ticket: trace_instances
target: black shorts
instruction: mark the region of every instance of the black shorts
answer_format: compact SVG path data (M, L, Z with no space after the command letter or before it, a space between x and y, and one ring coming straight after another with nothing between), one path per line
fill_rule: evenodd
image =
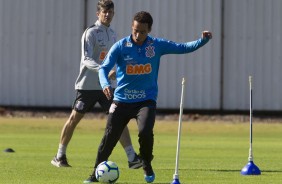
M103 110L107 113L108 113L108 111L112 102L112 100L108 100L102 90L77 90L76 97L72 107L77 112L85 114L87 112L91 111L97 102L99 103Z
M106 128L104 132L104 136L100 144L97 157L96 156L96 161L95 166L96 166L103 161L108 159L117 143L124 129L127 125L129 121L133 118L137 120L138 132L138 140L140 147L139 149L141 158L143 159L143 167L150 166L153 157L153 153L154 135L153 130L155 122L156 110L156 102L152 100L147 100L142 102L130 103L117 102L115 101L112 103L108 117Z

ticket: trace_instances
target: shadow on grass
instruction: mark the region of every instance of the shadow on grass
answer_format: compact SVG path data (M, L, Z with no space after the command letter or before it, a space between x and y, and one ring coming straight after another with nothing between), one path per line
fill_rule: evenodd
M169 184L171 182L165 182L167 183L162 182L164 183L159 183L153 182L153 184ZM123 182L122 184L127 184L132 184L132 182L128 182L128 183L127 182L125 183ZM144 184L145 182L146 181L138 183L133 183L136 184ZM118 183L118 182L115 184L121 184L121 183Z
M239 172L242 170L237 170L223 169L179 169L180 172L180 170L183 171L190 171L188 170L193 171L206 171L221 172ZM160 170L170 170L174 171L175 170L169 169L157 169Z
M205 171L212 172L241 172L241 170L236 170L238 169L234 170L236 169L191 169L189 170L198 171L203 171L207 172Z
M241 170L237 169L180 169L178 170L187 171L204 171L219 172L241 172ZM268 173L282 173L282 170L261 170L262 174L263 172ZM157 169L160 170L170 170L174 171L171 169Z
M241 170L225 169L194 169L192 170L206 171L221 172L239 172L240 174ZM261 170L261 173L282 173L282 170Z
M190 169L191 170L204 171L219 172L239 172L240 174L241 170L233 169ZM261 170L262 173L282 173L282 170ZM189 169L184 169L184 170L188 170Z
M262 173L266 172L271 173L282 173L282 170L261 170Z
M233 172L240 173L241 171L242 170L234 169L178 169L180 170L189 171L187 170L194 171L201 171L208 172L206 171L211 172ZM261 170L262 173L282 173L282 170ZM167 183L169 182L163 182L155 183L154 181L154 184L168 184L171 182ZM137 182L133 184L141 184L141 183L143 184L144 182ZM169 170L174 171L171 169L157 169L160 170ZM126 182L126 183L123 184L132 184L132 182L129 183ZM117 184L119 184L118 182Z

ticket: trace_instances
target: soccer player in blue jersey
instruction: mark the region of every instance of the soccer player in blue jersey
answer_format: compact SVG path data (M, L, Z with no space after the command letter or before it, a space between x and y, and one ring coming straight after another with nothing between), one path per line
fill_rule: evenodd
M158 92L158 86L157 84L160 61L161 56L167 54L183 54L195 51L207 43L212 37L212 33L208 31L203 31L201 38L195 41L183 43L177 43L165 39L155 38L149 35L153 22L152 16L147 12L142 11L135 14L132 23L132 34L115 43L110 50L99 69L99 80L104 93L108 99L113 98L113 102L110 108L105 133L99 147L93 174L84 182L87 183L95 182L95 169L100 162L107 160L118 141L124 128L132 118L137 120L139 135L138 133L140 148L140 156L143 161L144 178L147 183L153 182L155 178L155 174L152 167L154 136L153 129L155 121L156 109L156 104ZM116 64L116 69L117 87L113 93L108 76L109 73Z

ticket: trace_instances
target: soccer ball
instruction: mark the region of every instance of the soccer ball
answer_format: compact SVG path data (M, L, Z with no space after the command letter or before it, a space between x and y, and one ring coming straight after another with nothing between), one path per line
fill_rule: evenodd
M102 183L106 183L111 184L115 183L118 180L119 176L119 170L117 164L111 161L102 161L97 167L95 172L95 176L98 181Z

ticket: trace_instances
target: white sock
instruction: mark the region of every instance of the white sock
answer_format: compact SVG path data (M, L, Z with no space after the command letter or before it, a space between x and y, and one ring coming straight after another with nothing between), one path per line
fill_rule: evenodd
M66 152L67 146L60 144L59 143L58 153L57 151L57 156L55 157L60 158L65 154L66 154Z
M130 162L134 160L136 152L135 151L132 145L125 147L124 149L127 155L128 159L129 162L130 160Z

